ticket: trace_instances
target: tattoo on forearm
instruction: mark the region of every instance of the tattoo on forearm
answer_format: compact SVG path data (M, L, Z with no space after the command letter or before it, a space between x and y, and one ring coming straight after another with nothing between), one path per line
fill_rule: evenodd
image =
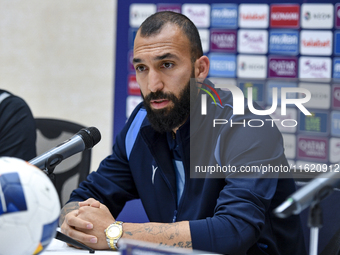
M124 233L132 237L136 235L145 235L145 233L155 236L160 235L164 238L170 242L168 242L162 243L164 242L158 243L163 246L168 246L186 248L192 248L192 242L190 241L183 242L183 241L171 244L171 241L180 235L179 228L179 224L177 223L163 224L153 224L147 223L145 224L140 224L142 225L138 228L132 231L125 231Z
M64 221L66 214L67 214L72 211L75 210L79 209L79 202L71 202L67 204L61 209L61 211L59 219L59 226L61 226Z
M176 236L180 236L179 235L178 223L164 224L151 225L147 223L145 224L141 224L141 227L133 231L125 231L125 234L132 236L138 234L147 233L153 235L163 235L168 240L174 239Z
M171 245L168 245L161 242L160 245L161 246L177 247L182 248L192 248L192 243L191 241L187 241L185 242L181 242L175 243Z

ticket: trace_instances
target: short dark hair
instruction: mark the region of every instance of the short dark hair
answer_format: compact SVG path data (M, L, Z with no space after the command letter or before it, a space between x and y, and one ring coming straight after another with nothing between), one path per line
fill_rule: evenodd
M158 12L148 17L141 25L139 29L141 37L147 37L159 34L164 26L165 24L169 23L177 25L183 32L189 40L191 49L191 60L193 63L197 59L203 56L203 52L202 48L201 41L197 28L189 18L182 14L170 11L166 11L162 12Z

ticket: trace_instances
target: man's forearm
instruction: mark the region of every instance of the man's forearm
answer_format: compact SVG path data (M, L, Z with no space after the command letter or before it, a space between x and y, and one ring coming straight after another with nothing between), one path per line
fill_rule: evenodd
M183 222L171 223L144 223L140 224L134 223L123 223L123 233L122 238L126 238L133 239L150 242L157 243L162 245L185 248L192 248L192 243L190 231L189 222L184 220Z
M61 211L59 219L59 226L61 226L64 221L66 214L67 214L72 211L75 210L79 209L79 202L70 202L66 204L61 210Z

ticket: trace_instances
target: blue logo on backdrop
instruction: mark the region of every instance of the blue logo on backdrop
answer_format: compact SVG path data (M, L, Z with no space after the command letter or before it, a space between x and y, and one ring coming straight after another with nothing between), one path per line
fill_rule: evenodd
M211 26L216 27L234 28L237 27L238 15L238 9L237 5L233 4L212 4L211 9Z
M333 61L333 78L338 79L340 79L340 58L334 58Z
M336 55L340 55L340 32L338 31L337 30L334 34L334 54Z
M333 111L331 114L331 135L338 136L340 136L340 112L338 111Z
M272 104L272 102L273 88L277 88L277 92L278 104L281 104L281 88L284 87L297 87L297 83L280 82L276 81L269 81L267 84L267 103L270 107ZM289 99L293 99L297 98L297 93L287 93L286 98ZM291 107L294 105L290 104L287 104L287 107Z
M236 73L236 57L235 55L223 54L211 53L210 55L209 53L210 65L209 76L224 77L235 77Z
M320 112L311 112L311 116L304 115L301 111L300 113L300 117L299 130L305 132L319 134L317 135L324 134L328 134L328 124L327 126L328 120L328 113Z
M271 30L269 34L269 53L274 54L298 55L299 45L299 36L298 31L286 30Z

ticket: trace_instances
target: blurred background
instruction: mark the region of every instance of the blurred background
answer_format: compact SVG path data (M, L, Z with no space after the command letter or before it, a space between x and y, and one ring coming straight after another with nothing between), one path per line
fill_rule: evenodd
M298 124L293 128L278 126L284 137L286 155L292 165L302 166L306 163L334 164L340 161L340 50L340 6L336 1L302 0L288 2L268 0L259 0L255 2L250 0L215 1L195 0L162 0L156 1L134 0L0 0L0 88L10 91L26 100L36 118L46 117L63 119L75 122L85 126L96 126L102 134L102 140L93 150L91 169L95 171L100 161L110 153L114 138L118 133L136 104L141 101L139 89L131 62L133 42L137 29L144 19L156 11L169 10L181 12L191 18L200 31L204 53L209 56L211 63L209 76L216 84L228 82L237 85L246 93L248 87L253 87L253 98L264 108L272 105L272 87L300 87L308 89L313 97L306 107L312 112L313 116L305 116L291 106L287 111L289 116L280 116L279 107L272 117L278 119L294 119Z
M328 165L340 162L340 5L334 0L300 0L296 1L254 0L214 0L210 1L200 0L57 0L0 0L0 88L22 97L29 105L35 118L56 118L75 122L87 127L94 126L101 130L102 140L92 151L91 171L95 170L102 159L110 154L114 138L122 127L135 105L141 100L131 61L133 42L137 29L145 18L158 10L169 10L181 12L191 18L199 29L204 53L209 56L211 63L209 76L216 84L233 83L245 92L248 87L253 87L253 98L264 108L272 103L272 87L300 87L308 89L313 96L307 107L314 115L306 117L293 108L288 108L288 117L282 117L277 111L272 116L277 119L294 119L299 123L293 128L278 127L283 134L286 155L292 165L303 166L305 162ZM339 220L329 221L322 230L320 249L324 248L334 233L340 233ZM333 219L340 214L334 206L338 204L338 195L327 201L332 210L325 210L325 219ZM303 219L307 232L307 220Z
M102 135L102 141L93 149L91 169L96 170L99 162L111 152L112 143L113 113L113 85L115 50L115 42L114 37L116 26L116 0L0 0L0 88L7 90L23 98L31 108L34 117L58 118L79 123L87 127L94 126L98 128Z

